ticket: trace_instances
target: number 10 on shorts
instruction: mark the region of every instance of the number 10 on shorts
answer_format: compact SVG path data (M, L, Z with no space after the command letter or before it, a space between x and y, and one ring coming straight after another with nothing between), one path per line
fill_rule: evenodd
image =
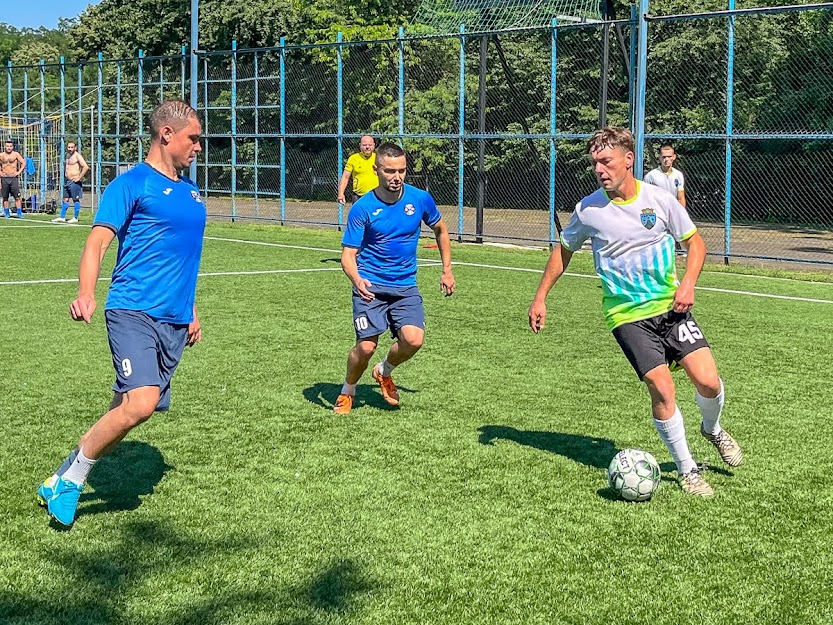
M368 320L366 316L362 316L355 318L354 323L356 327L357 331L367 330L369 326Z

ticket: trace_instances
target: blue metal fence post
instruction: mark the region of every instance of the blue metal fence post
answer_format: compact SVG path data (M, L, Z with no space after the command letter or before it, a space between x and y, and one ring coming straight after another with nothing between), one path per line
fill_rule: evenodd
M727 101L726 144L725 181L724 241L724 264L728 264L731 253L731 216L732 194L732 145L733 123L733 95L735 48L735 17L730 15L728 25L728 38L727 91L726 95ZM735 0L728 0L728 10L735 10Z
M47 161L46 156L46 137L45 133L46 129L45 119L46 115L45 106L45 62L42 58L39 63L40 77L40 130L39 134L40 164L39 176L40 180L40 190L37 205L42 207L46 197L46 166ZM33 211L36 207L32 206Z
M197 53L199 42L199 0L190 0L190 54L190 106L196 110L198 105L198 58ZM206 148L203 156L205 160L206 166L205 172L204 191L207 195L208 183L208 159L207 140L206 143ZM190 176L192 180L196 182L197 178L197 158L191 163L190 170ZM206 125L207 126L208 111L207 109L208 103L207 98L204 103L206 107L205 113Z
M637 54L638 20L638 12L636 4L630 5L630 26L629 49L629 68L628 91L628 121L629 127L633 129L635 125L634 114L634 92L637 72L636 63Z
M13 84L12 75L13 71L12 69L13 65L12 61L7 61L7 106L8 122L10 127L13 107L12 100L12 82Z
M236 108L237 104L237 41L233 39L232 44L231 75L231 108L230 112L231 116L231 176L232 222L236 221L237 212L236 205L237 163L237 148L236 144L237 126L237 112Z
M556 214L556 179L557 149L556 140L557 126L556 122L557 117L557 19L553 17L551 27L551 77L550 92L551 101L550 112L550 170L549 193L549 238L550 248L554 248L556 230L555 226Z
M255 135L254 142L254 189L255 211L255 217L259 217L259 144L260 140L259 133L259 89L258 85L259 81L258 51L253 52L253 87L254 109L254 131Z
M635 113L635 124L634 131L635 147L634 176L641 181L643 175L644 161L646 89L647 81L647 46L648 24L646 17L649 7L649 0L639 0L638 33L637 85L634 99Z
M116 175L118 175L120 168L120 124L121 102L121 61L116 61L116 103L115 126L115 151Z
M186 46L181 46L181 58L180 62L181 66L180 93L180 99L184 101L185 99L186 71L186 65L185 61L186 57ZM195 175L192 179L195 181ZM195 168L195 164L191 166Z
M398 32L398 119L399 144L403 146L404 140L404 122L405 100L405 40L404 27L399 27Z
M80 150L82 148L81 137L82 139L83 121L83 91L82 87L83 83L83 64L79 63L77 70L78 110L78 115L77 134L76 138L79 143L75 143ZM94 173L91 173L91 188L93 184ZM91 140L91 144L87 147L92 149L92 137Z
M204 136L208 137L210 133L209 126L210 113L209 109L208 88L209 84L208 77L208 70L207 55L203 57L203 104L204 108L203 131ZM209 146L210 142L207 137L204 142L203 150L204 174L204 185L202 191L207 197L210 193L209 184ZM196 109L195 103L197 98L196 93L199 87L194 87L196 78L191 78L192 88L191 98L194 103L190 105ZM192 164L192 171L196 178L196 160ZM192 68L196 66L192 62ZM198 0L192 0L193 3Z
M65 58L61 55L60 60L60 109L61 111L59 147L60 153L59 159L63 159L66 152L65 148L66 140L66 124L65 120L66 116L65 79ZM64 167L59 167L59 190L63 191L65 184ZM59 197L56 199L60 200L63 198ZM78 148L77 142L75 147Z
M138 52L137 82L138 88L138 95L137 114L138 118L137 135L137 146L138 162L144 161L143 154L143 143L142 139L143 133L143 86L144 52L141 48Z
M280 139L280 197L281 225L285 225L286 213L286 141L285 137L286 131L286 116L285 63L285 37L280 37L279 64L279 93L280 115L279 119Z
M458 199L458 241L462 242L464 230L464 151L465 147L464 143L465 121L465 25L460 25L460 52L458 86L459 91L458 102L458 187L457 191Z
M336 172L340 175L344 162L343 153L343 48L343 34L340 30L337 34L337 113L338 117L337 124L337 150L338 160ZM344 205L339 202L338 209L338 230L341 231L344 217Z
M95 191L94 195L96 200L96 205L100 205L100 201L102 178L102 120L103 98L103 55L100 51L97 56L98 58L97 113L96 124L97 122L96 145L96 167L97 173Z

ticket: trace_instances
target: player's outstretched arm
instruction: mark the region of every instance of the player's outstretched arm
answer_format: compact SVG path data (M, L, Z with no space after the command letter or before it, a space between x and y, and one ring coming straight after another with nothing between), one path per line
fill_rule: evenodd
M337 193L337 202L343 205L346 201L345 193L350 179L351 173L349 170L344 170L342 175L339 181Z
M693 307L695 299L695 287L705 261L706 253L705 243L698 231L681 243L687 252L687 261L685 274L675 294L673 309L676 312L682 313L690 311Z
M95 289L100 272L101 263L106 252L116 234L110 229L103 226L95 226L88 237L82 255L79 268L79 290L78 297L71 303L70 312L72 320L90 322L97 305L95 298Z
M569 264L573 253L559 243L554 249L549 259L535 296L529 308L528 315L530 328L537 334L544 328L547 314L546 301L547 295L564 272Z
M451 296L456 288L456 282L452 271L451 250L450 240L447 226L441 218L437 223L432 226L440 255L443 267L440 284L441 292L446 296Z

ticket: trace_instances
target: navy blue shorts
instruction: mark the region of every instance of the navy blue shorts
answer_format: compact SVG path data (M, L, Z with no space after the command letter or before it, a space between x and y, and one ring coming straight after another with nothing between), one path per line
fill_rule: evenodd
M66 181L64 192L64 198L69 198L76 202L80 202L82 198L83 190L83 185L79 182Z
M160 393L160 399L156 411L166 411L170 404L170 383L185 348L188 336L188 325L176 324L158 321L139 311L116 309L104 311L109 342L116 374L116 381L113 387L114 392L122 393L145 386L158 386Z
M378 286L373 286L370 290L374 293L375 299L369 302L362 300L357 291L353 289L353 318L357 339L364 339L380 335L389 329L394 338L398 338L398 332L403 326L410 325L425 329L425 317L422 297L417 286L401 288Z

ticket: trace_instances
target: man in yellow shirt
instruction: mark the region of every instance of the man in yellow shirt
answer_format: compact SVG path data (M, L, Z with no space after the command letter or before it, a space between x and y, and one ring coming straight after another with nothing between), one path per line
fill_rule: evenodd
M360 151L350 156L347 161L342 175L339 181L337 201L343 205L346 201L345 195L348 182L352 175L352 201L354 202L363 195L375 189L379 184L379 180L374 168L376 159L374 137L365 134L360 141Z

